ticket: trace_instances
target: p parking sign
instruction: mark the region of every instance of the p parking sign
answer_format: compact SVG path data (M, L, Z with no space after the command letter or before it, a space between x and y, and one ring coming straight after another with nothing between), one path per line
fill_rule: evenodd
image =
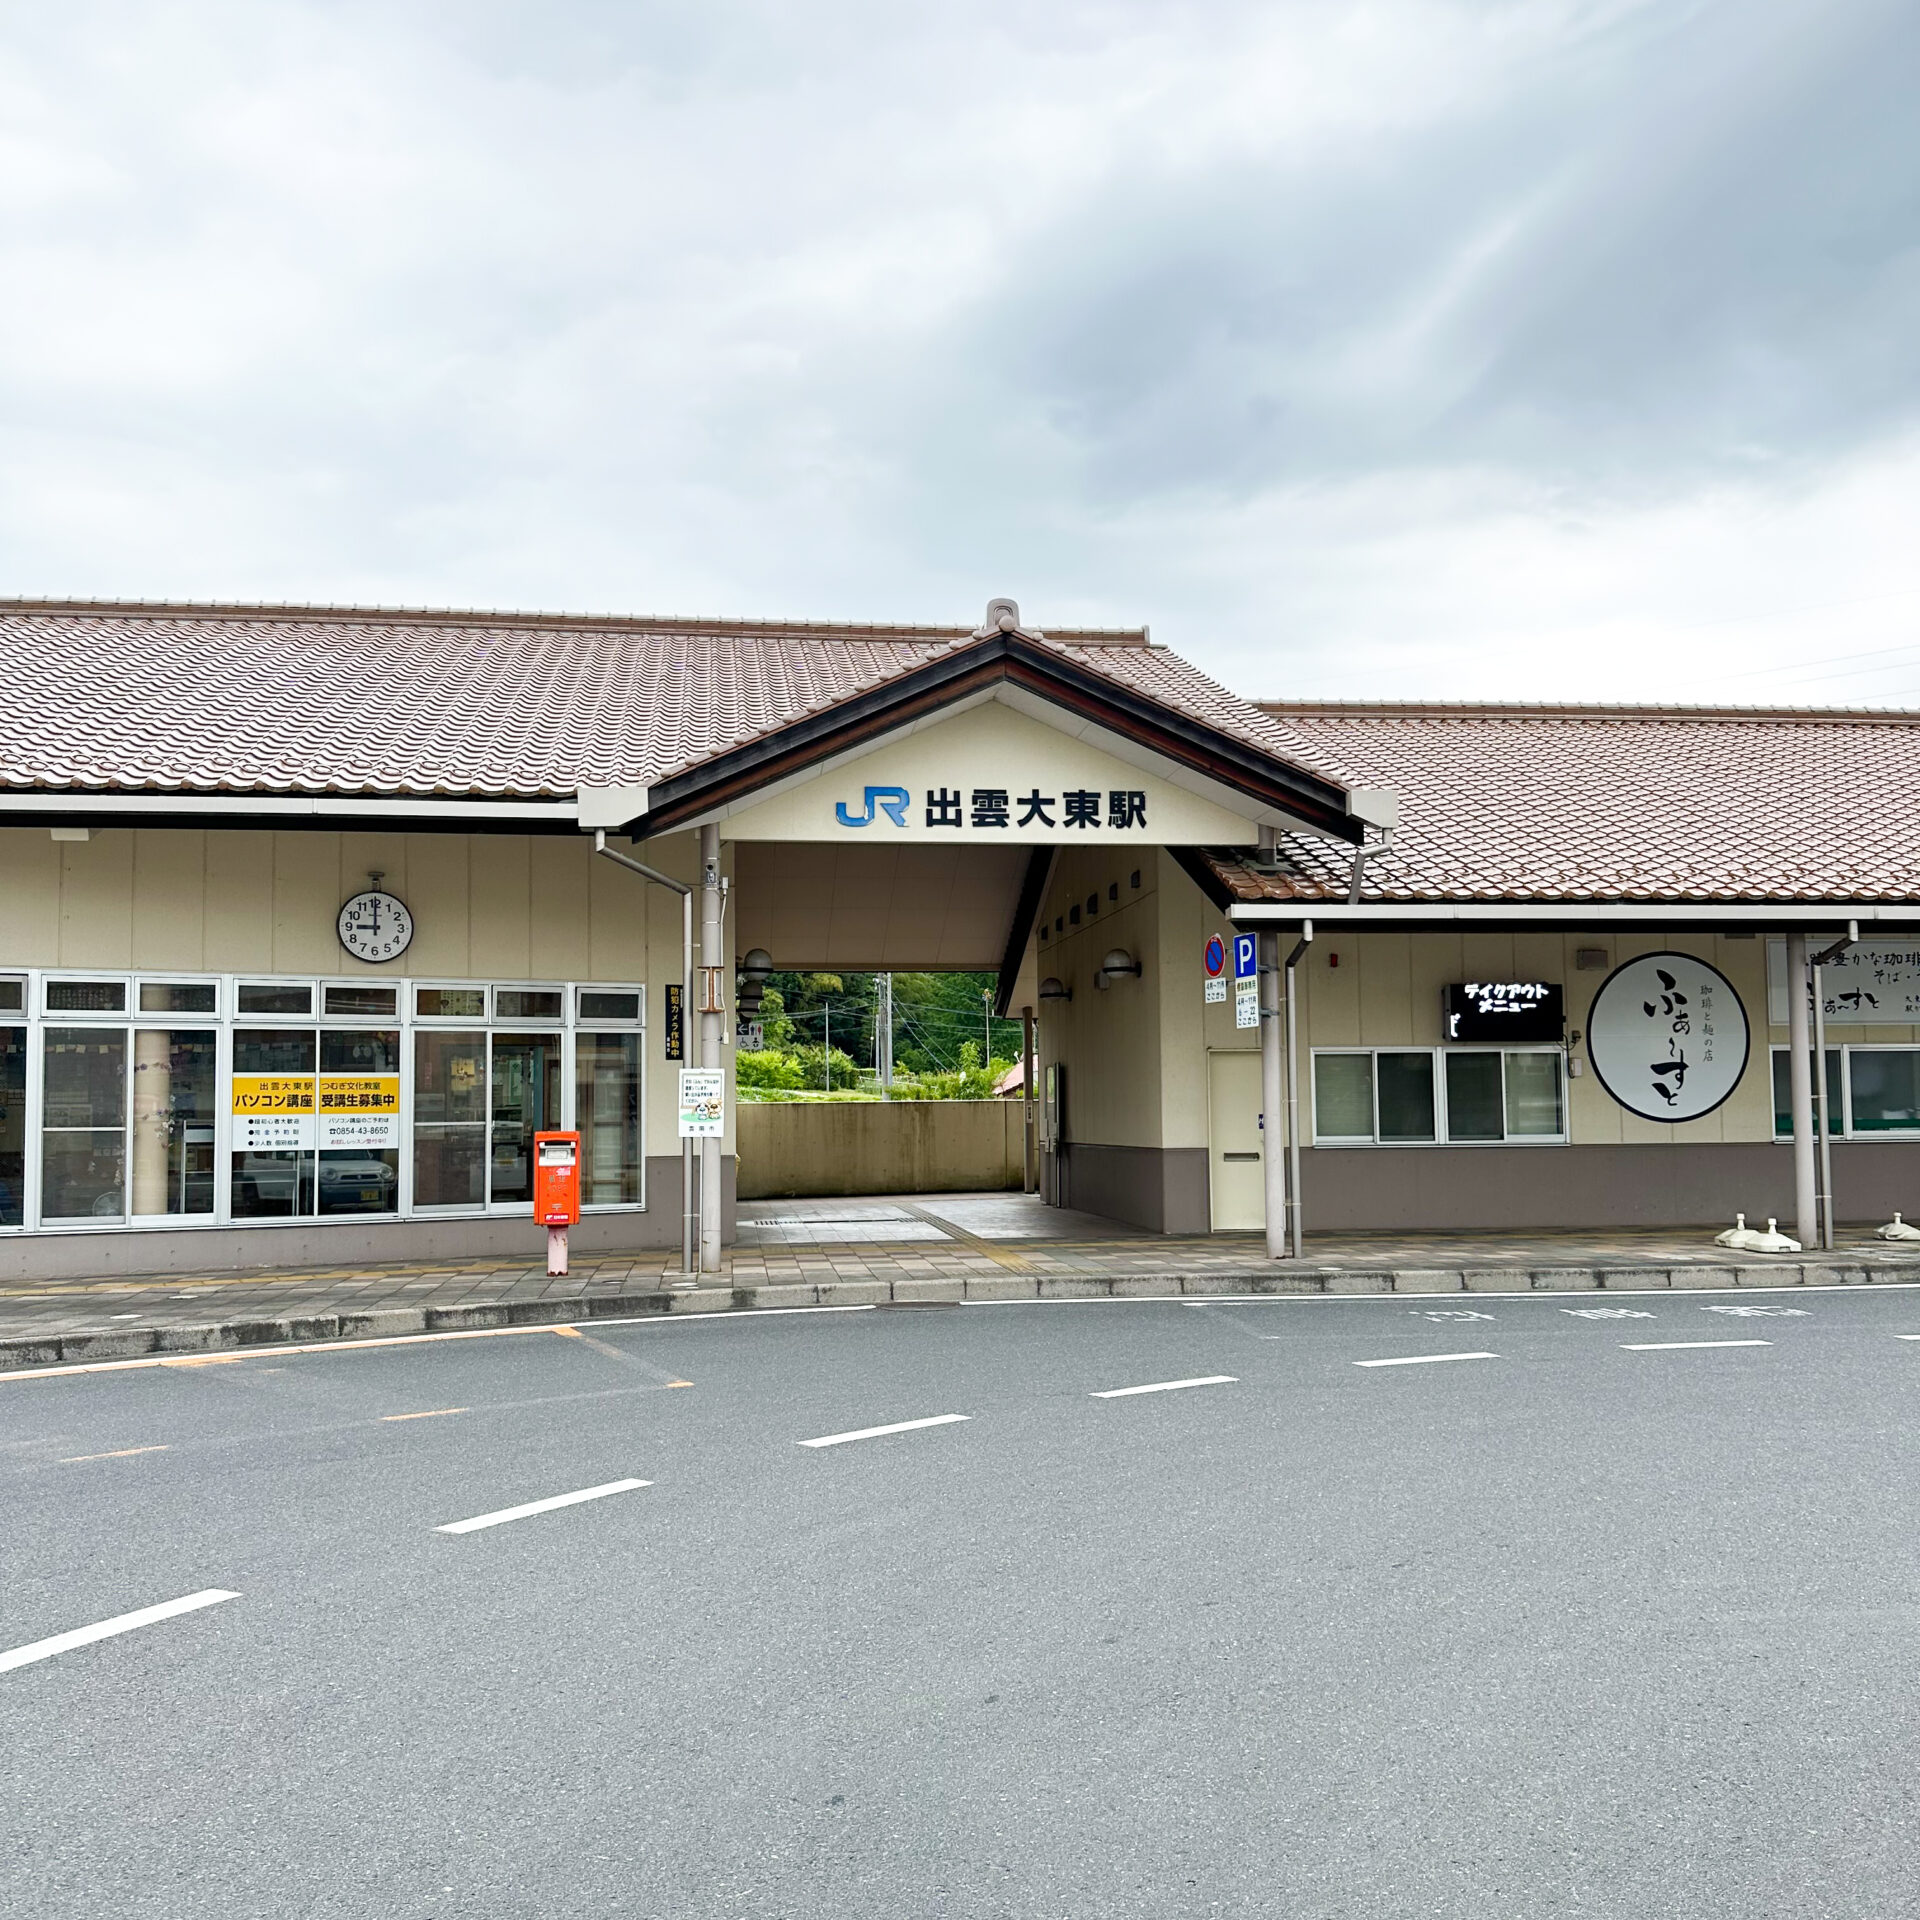
M1256 935L1237 932L1233 937L1233 953L1235 976L1235 1025L1237 1029L1257 1029L1259 1022L1257 953Z

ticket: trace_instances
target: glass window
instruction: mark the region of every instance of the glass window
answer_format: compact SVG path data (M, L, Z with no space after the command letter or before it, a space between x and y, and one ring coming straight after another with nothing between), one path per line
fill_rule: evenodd
M1364 1053L1319 1054L1314 1058L1315 1120L1317 1135L1329 1138L1374 1138L1372 1055Z
M313 1213L314 1153L316 1132L315 1037L311 1030L239 1029L234 1034L232 1084L233 1132L231 1209L234 1219L304 1216Z
M1776 1136L1791 1136L1793 1130L1790 1079L1790 1049L1780 1048L1772 1053L1772 1069ZM1826 1055L1829 1135L1843 1134L1846 1128L1843 1092L1842 1055L1839 1048L1829 1048Z
M579 1035L576 1052L576 1122L582 1145L581 1199L584 1204L636 1203L641 1199L641 1036L637 1033L592 1033Z
M1381 1052L1377 1057L1379 1137L1382 1141L1431 1141L1435 1136L1434 1091L1434 1064L1432 1052Z
M423 987L416 990L415 1014L422 1018L484 1019L486 1015L486 997L484 987L447 988Z
M532 1203L532 1146L534 1133L559 1127L561 1046L558 1034L512 1035L492 1035L489 1198L493 1204Z
M322 1215L393 1213L398 1208L400 1125L400 1034L396 1031L328 1031L319 1036L317 1211Z
M1854 1132L1920 1131L1920 1050L1852 1047L1847 1053L1851 1098L1850 1128ZM1837 1122L1837 1110L1831 1117Z
M144 981L139 985L139 1009L142 1013L187 1014L211 1014L217 1010L217 987L213 982L187 983Z
M238 1011L243 1014L308 1015L312 1014L312 989L310 985L274 982L241 984L238 989Z
M331 1016L396 1017L398 1010L398 989L392 986L328 985L323 990L324 1013Z
M637 1021L640 1016L640 996L638 992L583 988L579 990L578 1007L579 1018L583 1021Z
M125 1012L127 987L120 981L56 980L46 982L46 1007L49 1012L69 1012L90 1011Z
M214 1032L140 1028L134 1034L131 1212L138 1216L211 1214L214 1208L216 1041Z
M46 1219L121 1219L125 1214L127 1041L124 1030L55 1027L46 1029L43 1124L42 1213Z
M15 978L0 978L0 1012L21 1013L25 1008L25 979Z
M1505 1134L1501 1054L1493 1051L1449 1052L1445 1056L1448 1138L1455 1142L1501 1140Z
M1555 1052L1509 1052L1504 1057L1506 1088L1506 1129L1509 1137L1559 1137L1563 1132L1561 1056Z
M23 1027L0 1027L0 1226L23 1225L26 1133L26 1085L27 1029Z
M479 1032L426 1031L414 1035L414 1202L417 1207L480 1206L485 1201L486 1083L486 1034Z
M496 1017L502 1020L558 1020L562 1018L564 995L560 989L531 989L502 987L496 989Z

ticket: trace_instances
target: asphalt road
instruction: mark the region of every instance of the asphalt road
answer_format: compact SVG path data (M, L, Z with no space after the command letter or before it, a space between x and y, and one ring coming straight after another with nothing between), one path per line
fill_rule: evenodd
M1920 1732L1920 1291L1060 1303L772 1315L472 1336L0 1381L0 1906L24 1916L834 1916L1890 1916L1920 1913L1915 1733ZM194 1609L52 1653L39 1643L163 1603L216 1593ZM627 1481L646 1483L458 1533L445 1526ZM965 1418L823 1447L798 1443L947 1414Z

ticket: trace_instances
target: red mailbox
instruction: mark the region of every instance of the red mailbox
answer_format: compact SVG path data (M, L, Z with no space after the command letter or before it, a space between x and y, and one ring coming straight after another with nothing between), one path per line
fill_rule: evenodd
M533 1207L536 1223L551 1228L565 1228L580 1220L580 1135L576 1132L537 1132L534 1138L534 1172Z

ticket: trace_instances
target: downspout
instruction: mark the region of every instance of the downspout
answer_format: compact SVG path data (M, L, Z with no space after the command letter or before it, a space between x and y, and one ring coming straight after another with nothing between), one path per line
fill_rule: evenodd
M693 886L683 883L608 846L604 829L595 831L595 852L682 896L683 943L681 1030L683 1065L687 1060L693 1003ZM693 1140L682 1140L682 1207L681 1284L691 1284L698 1267L697 1240L698 1218L694 1181Z
M1303 920L1299 938L1285 962L1285 993L1287 1077L1287 1142L1289 1157L1287 1200L1291 1254L1297 1260L1303 1257L1303 1234L1297 1043L1298 1027L1295 968L1314 938L1312 920Z
M1810 959L1814 1034L1814 1077L1818 1154L1818 1187L1816 1202L1822 1250L1831 1251L1835 1245L1832 1193L1831 1144L1822 969L1858 940L1858 921L1849 921L1847 935Z
M1790 1044L1789 1080L1792 1115L1793 1170L1796 1234L1803 1248L1813 1247L1818 1238L1816 1161L1818 1152L1811 1127L1813 1104L1809 1068L1810 1039L1808 1009L1810 974L1806 932L1795 930L1787 940Z

